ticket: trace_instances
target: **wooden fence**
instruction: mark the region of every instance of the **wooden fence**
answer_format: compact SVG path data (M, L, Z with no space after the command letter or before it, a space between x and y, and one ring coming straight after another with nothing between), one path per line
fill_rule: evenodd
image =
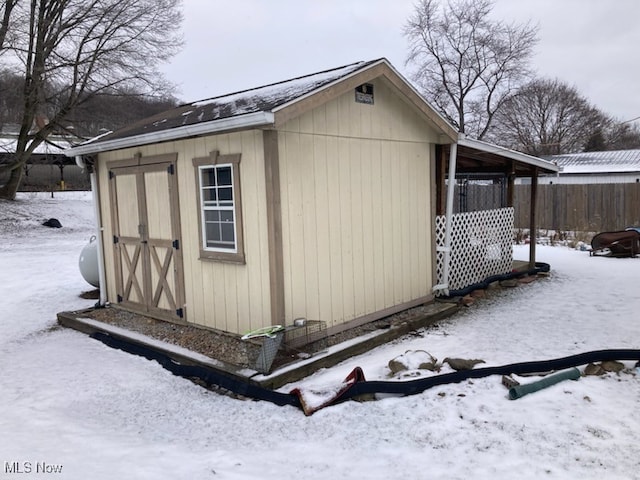
M539 228L565 232L570 231L596 232L621 230L630 226L640 226L640 183L622 184L565 184L537 185L537 196L536 222ZM529 229L531 185L515 185L514 200L514 224L516 228Z

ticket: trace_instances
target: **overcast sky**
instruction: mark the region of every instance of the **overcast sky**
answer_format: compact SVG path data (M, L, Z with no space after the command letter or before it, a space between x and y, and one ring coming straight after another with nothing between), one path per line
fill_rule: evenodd
M404 65L408 44L402 34L404 23L414 9L414 0L184 0L184 50L164 69L169 80L179 85L179 99L193 101L262 85L359 61L385 57L406 77L410 69ZM539 26L539 43L532 63L539 76L556 77L575 87L598 108L620 120L629 120L640 116L640 0L496 0L493 15L506 21L533 22Z

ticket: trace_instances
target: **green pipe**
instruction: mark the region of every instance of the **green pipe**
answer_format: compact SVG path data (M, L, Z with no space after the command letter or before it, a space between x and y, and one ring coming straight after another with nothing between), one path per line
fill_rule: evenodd
M579 370L576 368L572 368L544 378L538 381L527 384L515 386L509 389L509 399L514 400L520 398L530 393L536 392L540 390L548 387L565 380L575 380L579 379L581 375Z

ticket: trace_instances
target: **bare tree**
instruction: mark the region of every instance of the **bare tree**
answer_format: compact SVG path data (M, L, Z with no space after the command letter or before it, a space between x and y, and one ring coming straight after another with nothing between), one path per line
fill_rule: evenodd
M18 0L2 0L2 3L0 5L0 55L5 48L4 46L7 35L9 31L9 25L13 9L17 4Z
M99 95L95 95L90 99L78 106L68 117L68 124L72 126L76 134L83 137L94 136L107 130L113 130L178 106L178 100L172 97L157 97L151 98L138 95L134 92L104 92Z
M31 154L52 132L64 129L66 118L78 105L105 91L134 91L144 94L165 94L168 87L157 67L177 52L181 45L179 30L182 18L180 0L11 0L12 10L5 8L4 15L8 10L7 35L11 34L11 42L7 43L2 60L6 67L21 71L24 79L22 116L15 161L10 167L11 173L8 181L0 190L0 198L13 199L21 180L23 167ZM46 122L34 122L39 118L46 118Z
M615 150L640 149L640 126L629 121L624 121L624 122L613 120L607 127L603 133L604 139L604 148L601 150ZM595 150L592 145L586 145L585 150L586 152L590 147L592 151Z
M9 123L18 124L22 115L22 91L24 82L24 78L7 71L0 71L0 126L4 123Z
M608 116L590 104L576 89L558 80L538 79L529 83L506 101L496 117L490 137L495 143L513 148L535 156L540 156L583 151L590 139L594 145L605 142L604 135L601 140L597 137L608 129L612 121Z
M404 33L409 42L409 53L406 64L416 67L413 77L429 101L460 131L482 139L490 127L494 115L508 96L528 74L528 61L537 42L537 28L529 24L519 25L495 21L489 18L493 5L492 0L451 0L446 3L440 3L436 0L419 0L413 14L406 23Z

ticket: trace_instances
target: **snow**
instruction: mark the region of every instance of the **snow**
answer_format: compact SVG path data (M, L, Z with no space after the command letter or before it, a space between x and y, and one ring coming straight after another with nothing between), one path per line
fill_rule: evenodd
M514 401L496 376L436 387L421 394L360 403L353 401L325 408L308 417L295 407L279 407L266 402L236 400L204 389L163 369L157 363L115 350L76 331L56 327L56 312L90 307L95 300L82 300L78 294L91 288L78 273L78 255L92 234L92 207L88 193L70 193L19 195L17 202L0 202L0 286L4 313L0 322L0 468L8 479L17 468L33 470L23 478L45 478L34 473L37 465L61 466L63 472L46 477L70 479L173 479L177 478L264 479L382 479L445 478L449 479L542 478L621 479L640 478L637 467L640 459L640 377L627 361L628 372L566 381ZM367 380L389 378L388 361L410 350L425 350L439 359L447 357L483 358L488 366L523 361L540 360L604 348L639 348L640 259L595 258L567 247L538 246L538 260L551 263L552 276L514 289L497 290L439 325L383 346L330 369L322 370L294 386L309 387L342 382L355 365L363 368ZM41 226L42 220L58 217L64 228L52 229ZM515 246L516 258L527 258L527 248Z
M212 106L214 110L223 106L231 112L226 116L240 115L260 111L260 105L280 104L300 97L323 85L339 79L362 67L364 61L353 64L323 72L317 73L256 88L191 103L189 105L196 107L208 107ZM188 115L189 112L181 115Z
M631 164L595 164L591 165L568 165L562 167L561 173L566 174L586 174L609 173L619 173L636 172L640 171L640 166Z
M570 154L555 155L547 158L550 161L555 163L562 168L562 173L567 174L615 173L634 172L640 171L640 150L620 150L616 151L587 152Z

